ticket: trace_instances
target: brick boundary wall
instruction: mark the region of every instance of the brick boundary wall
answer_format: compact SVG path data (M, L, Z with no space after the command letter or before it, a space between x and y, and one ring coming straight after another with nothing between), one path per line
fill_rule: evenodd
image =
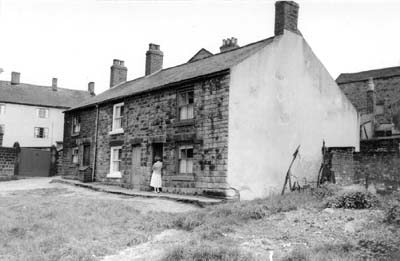
M400 191L400 138L393 138L391 139L383 139L365 140L360 142L360 152L355 152L348 148L329 148L329 152L331 157L331 171L334 173L337 184L342 185L361 184L367 187L372 184L378 191L383 192Z
M10 177L14 175L14 171L15 165L17 158L17 150L14 148L4 147L0 147L0 178L6 177Z

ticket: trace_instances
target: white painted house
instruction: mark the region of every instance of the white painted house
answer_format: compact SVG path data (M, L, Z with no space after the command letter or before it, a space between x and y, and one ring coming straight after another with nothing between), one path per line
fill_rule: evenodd
M90 98L94 93L94 83L89 84L89 91L83 91L60 88L57 85L57 79L53 77L52 86L41 86L23 83L20 82L20 73L12 72L11 81L0 81L0 133L3 137L1 146L10 147L17 141L21 147L49 147L63 140L64 117L63 111L86 99Z

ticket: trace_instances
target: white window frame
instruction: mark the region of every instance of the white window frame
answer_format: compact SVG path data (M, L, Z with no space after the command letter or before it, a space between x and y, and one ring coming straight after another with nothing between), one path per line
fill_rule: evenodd
M6 104L1 104L0 102L0 115L5 114L6 110Z
M71 156L71 160L73 164L79 165L79 147L73 147L72 149Z
M124 131L122 126L123 122L123 119L124 115L121 115L121 111L119 111L120 115L117 116L117 108L124 107L124 103L122 102L123 103L114 104L113 109L112 127L112 131L108 134L116 134L123 133ZM120 125L117 129L116 122L118 120L120 121Z
M185 120L189 120L194 119L194 91L192 90L186 90L188 91L184 91L178 92L178 118L183 121ZM189 93L192 93L192 102L189 101ZM185 111L185 112L182 111L186 110Z
M75 135L80 133L80 116L73 116L72 119L72 125L71 123L72 129L72 134Z
M39 139L47 139L49 136L49 128L45 127L34 127L34 138ZM43 137L38 137L36 134L36 130L38 129L43 129ZM38 133L40 133L40 130L38 130Z
M193 174L194 152L194 146L192 145L183 145L178 147L178 173L181 174ZM186 150L188 149L192 149L193 153L191 158L186 157L182 157L182 150ZM182 171L181 167L183 164L184 161L185 165L185 171ZM191 162L191 164L188 164L188 162Z
M42 119L49 118L49 109L47 108L37 108L36 110L36 114L38 118L44 118ZM41 111L44 111L44 115L41 115Z
M113 171L114 167L114 156L115 150L122 150L122 146L114 146L110 148L110 170L108 175L107 173L107 178L120 178L122 177L121 170L120 168L119 171ZM121 169L121 164L122 160L120 157L117 161L119 162L119 166Z

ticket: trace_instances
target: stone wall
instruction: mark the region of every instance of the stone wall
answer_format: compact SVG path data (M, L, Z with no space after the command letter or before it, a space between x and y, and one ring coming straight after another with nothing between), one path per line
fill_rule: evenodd
M339 185L361 184L367 186L374 185L378 191L388 192L389 191L400 190L400 153L399 148L400 142L400 138L389 139L362 140L360 146L360 152L354 152L349 149L338 149L330 150L331 155L332 153L331 169L334 173L336 181Z
M95 174L97 180L106 183L118 184L129 187L132 185L132 155L133 147L141 146L140 170L140 189L145 190L150 189L151 167L153 163L153 144L163 144L163 191L178 193L223 195L228 186L226 182L228 129L228 105L229 73L225 73L182 85L174 86L143 94L116 100L111 103L99 105L96 169ZM63 171L64 175L76 175L78 166L71 163L71 155L69 151L78 143L94 141L96 110L93 106L92 108L79 111L66 112L64 134L64 164ZM177 94L186 90L194 90L194 120L178 121ZM192 174L178 174L178 149L179 145L193 145L194 153L194 170ZM107 178L110 168L110 150L112 146L122 146L121 165L122 178ZM120 102L124 103L123 133L117 134L110 134L112 127L113 105ZM74 115L81 115L81 130L78 136L71 136L71 122Z
M16 148L0 147L0 178L5 177L10 177L14 175L14 169L17 157Z

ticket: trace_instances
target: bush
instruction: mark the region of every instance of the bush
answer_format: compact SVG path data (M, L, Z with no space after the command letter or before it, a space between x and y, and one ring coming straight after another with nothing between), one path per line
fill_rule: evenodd
M400 226L400 204L399 206L398 204L391 207L387 210L386 209L385 217L384 221L389 224L392 224Z
M373 194L367 191L341 191L336 195L328 198L326 203L327 207L339 208L354 209L364 209L373 207L378 205L379 201L377 197Z

